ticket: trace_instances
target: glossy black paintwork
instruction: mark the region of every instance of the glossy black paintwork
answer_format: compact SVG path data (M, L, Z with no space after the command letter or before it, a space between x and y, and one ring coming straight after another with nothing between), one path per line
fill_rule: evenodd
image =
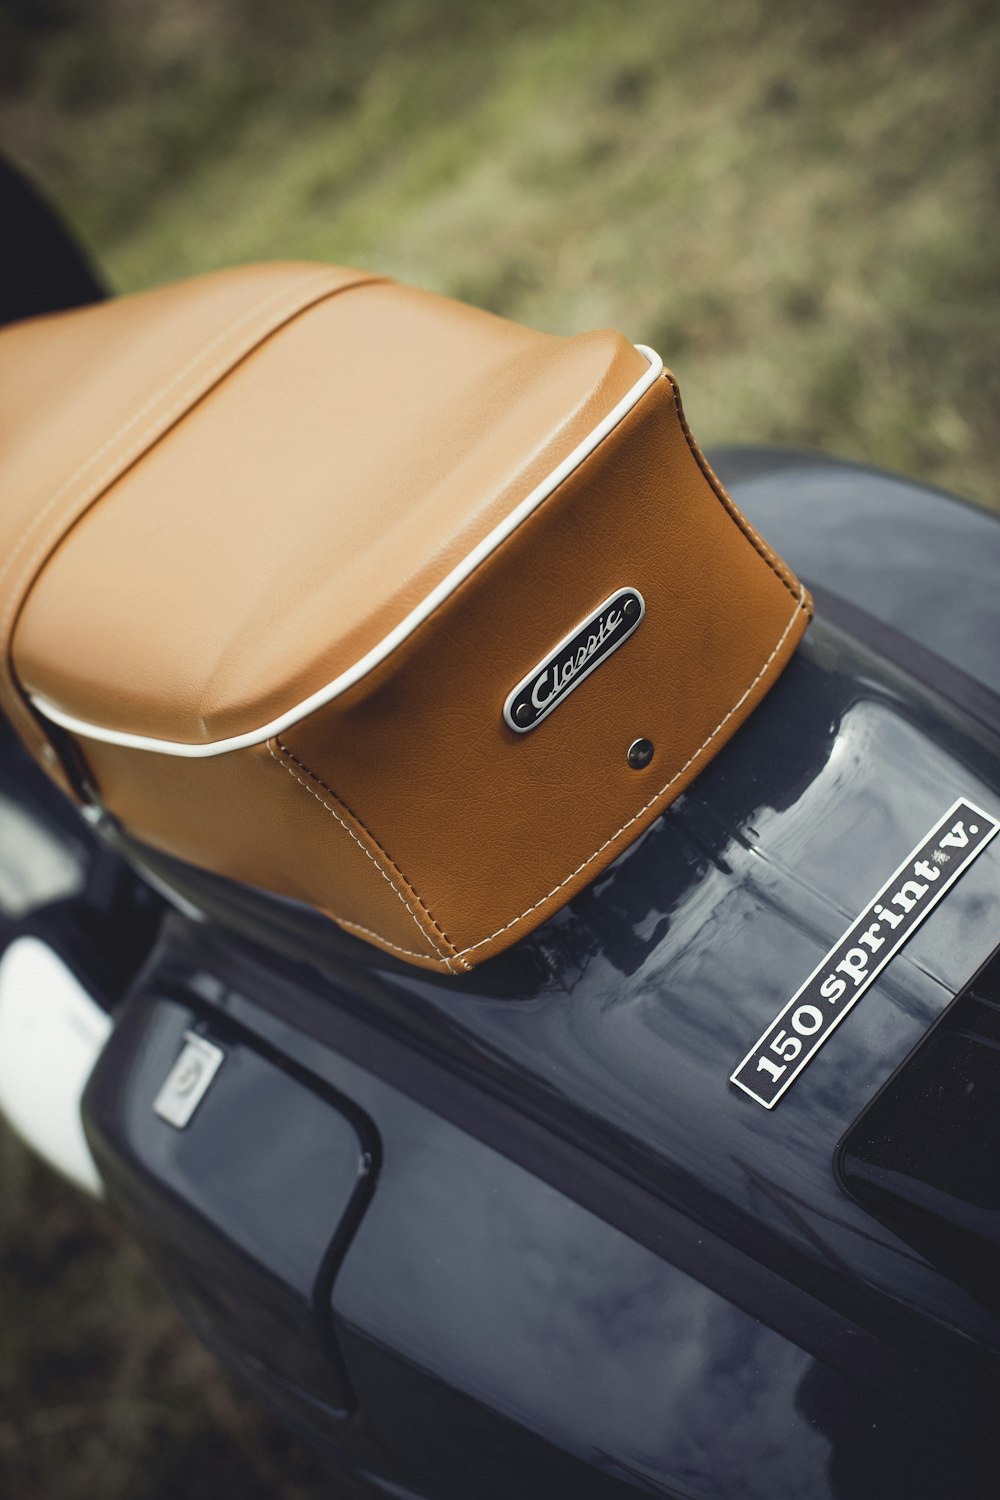
M898 1411L899 1390L886 1399L892 1371L863 1330L842 1321L839 1337L823 1326L823 1309L771 1282L776 1321L797 1314L799 1339L787 1339L738 1304L760 1289L733 1258L721 1266L705 1233L703 1259L686 1272L674 1265L673 1221L647 1193L629 1232L610 1221L623 1215L620 1197L580 1169L581 1153L563 1150L547 1128L525 1126L524 1111L471 1081L455 1081L456 1070L318 995L308 973L284 969L281 1014L262 1005L281 972L208 932L198 934L173 921L144 990L131 1001L123 1026L136 1037L132 1014L155 1015L181 976L212 1035L226 1036L251 1025L259 1038L378 1120L382 1159L375 1192L347 1249L331 1295L338 1343L362 1417L347 1428L272 1391L270 1397L351 1471L405 1477L409 1492L458 1498L475 1492L476 1474L487 1473L492 1496L614 1496L635 1488L655 1494L729 1495L737 1484L747 1496L928 1494L956 1471L941 1436L967 1454L976 1432L958 1427L957 1413L938 1410L931 1429L911 1399ZM157 1125L148 1109L132 1120L129 1138L138 1161L150 1158ZM139 1200L148 1235L169 1244L169 1209ZM125 1059L103 1060L95 1084L113 1091ZM859 1440L867 1457L865 1474L845 1490L836 1476L856 1463ZM727 1298L707 1285L724 1271L732 1278ZM830 1359L815 1358L808 1345L825 1341ZM244 1111L234 1109L228 1131L240 1132Z
M905 670L819 621L772 694L686 796L588 892L512 952L461 980L435 977L376 956L304 910L202 876L117 840L210 914L207 923L171 917L94 1078L87 1108L104 1168L208 1340L347 1472L384 1494L609 1497L624 1494L854 1497L995 1492L998 1323L980 1298L839 1187L832 1160L839 1141L997 944L997 850L987 851L935 911L770 1115L728 1085L731 1068L875 889L959 793L998 808L998 746L985 721L921 688ZM200 1176L196 1151L179 1186L161 1156L149 1103L176 1050L181 1018L190 1017L258 1061L253 1091L219 1092L210 1145L224 1163L251 1109L269 1124L290 1182L302 1181L284 1109L269 1106L268 1069L321 1099L317 1137L345 1110L379 1165L368 1207L330 1218L324 1266L286 1275L285 1288L309 1315L297 1378L266 1378L253 1317L269 1246ZM861 543L844 527L805 563L784 547L814 583L849 567ZM970 560L985 553L980 518L934 497L941 532L963 536ZM819 461L780 458L783 506L806 507ZM726 476L746 504L770 494L759 457L741 496L739 473ZM1000 639L1000 613L994 597L971 603L987 639ZM891 579L879 597L854 598L896 627ZM927 629L922 650L946 656L949 632ZM836 466L847 490L881 480ZM988 697L988 673L971 653L964 665ZM233 1291L222 1311L203 1292L216 1281ZM299 1209L285 1198L281 1225L294 1240ZM329 1379L355 1415L338 1418ZM326 1349L322 1376L309 1362Z
M163 902L104 842L97 839L70 804L31 760L4 719L0 716L0 951L14 936L35 935L57 950L71 970L82 977L89 992L110 1006L124 994L149 950L162 918Z
M237 1352L240 1371L254 1379L302 1390L329 1412L341 1416L352 1404L349 1388L335 1358L326 1305L340 1235L349 1233L368 1195L375 1133L322 1090L246 1044L240 1034L214 1018L210 1024L184 1004L164 997L154 1005L133 1002L119 1019L87 1098L90 1132L107 1187L123 1208L188 1320L212 1347ZM187 1031L205 1035L225 1053L219 1072L187 1127L179 1130L153 1112L156 1096L181 1051Z
M837 1160L838 1173L848 1193L995 1314L1000 1310L997 1267L1000 1256L1000 949L871 1104L841 1144Z
M710 458L724 483L766 537L803 577L857 606L1000 694L1000 628L997 611L997 591L1000 578L1000 527L995 516L934 489L897 476L819 454L767 449L730 448L713 451Z
M737 1377L749 1332L778 1341L754 1359L789 1452L836 1484L799 1426L798 1386L835 1393L857 1414L872 1410L879 1384L908 1410L909 1443L928 1473L938 1439L969 1402L996 1393L997 1324L978 1302L840 1191L831 1166L836 1142L996 943L996 861L989 851L970 869L772 1114L728 1086L730 1069L864 901L959 793L997 805L997 759L986 734L874 657L820 625L746 729L652 832L591 889L507 959L456 982L336 953L309 966L249 952L217 931L172 933L152 983L224 988L228 1015L364 1108L379 1130L384 1162L377 1189L333 1286L333 1314L362 1410L390 1445L392 1426L364 1372L391 1356L579 1457L594 1443L662 1493L724 1494L734 1480L710 1442L710 1431L753 1422ZM640 1370L648 1357L600 1314L598 1265L612 1305L628 1309L650 1277L655 1306L706 1308L701 1357L736 1383L711 1399L701 1437L665 1395L680 1366L664 1337L662 1369L626 1389L608 1346ZM751 1439L723 1446L753 1493L795 1493L795 1482L775 1461L764 1465ZM612 1372L583 1382L593 1404L557 1368L559 1278L582 1287L564 1365ZM624 1418L649 1394L662 1418L655 1455L638 1443ZM444 1494L460 1493L461 1460L439 1436L432 1461ZM406 1126L396 1130L382 1080L410 1099ZM591 1160L633 1185L633 1199L586 1173ZM651 1307L636 1312L635 1330L658 1325ZM513 1494L517 1476L509 1473L496 1492Z

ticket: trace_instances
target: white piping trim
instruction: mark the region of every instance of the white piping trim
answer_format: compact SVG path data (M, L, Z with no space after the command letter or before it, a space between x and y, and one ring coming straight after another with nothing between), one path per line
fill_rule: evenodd
M664 362L647 345L634 346L649 362L649 369L581 443L494 528L383 640L334 680L261 728L200 745L159 739L95 725L69 714L39 695L31 695L31 703L41 715L70 732L105 743L185 758L209 758L265 742L280 734L347 691L380 664L431 615L492 552L597 448L662 374Z

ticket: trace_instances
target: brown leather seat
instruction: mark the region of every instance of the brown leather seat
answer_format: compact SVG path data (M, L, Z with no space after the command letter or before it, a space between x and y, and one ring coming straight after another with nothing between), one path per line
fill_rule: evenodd
M607 330L563 340L426 293L334 267L254 266L16 326L0 334L0 623L3 702L27 741L58 775L69 734L104 805L140 837L209 868L311 901L351 930L428 966L465 968L527 931L601 869L680 790L768 687L806 624L808 604L796 581L734 511L688 436L673 383L654 357ZM523 676L620 588L637 590L647 612L630 643L527 734L502 709ZM653 761L637 775L624 753L637 734L653 742Z

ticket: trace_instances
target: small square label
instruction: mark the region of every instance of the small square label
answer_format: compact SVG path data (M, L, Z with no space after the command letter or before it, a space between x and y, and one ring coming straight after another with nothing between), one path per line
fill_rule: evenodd
M154 1102L154 1114L180 1130L186 1127L211 1084L226 1055L221 1048L192 1032L184 1032L185 1046L161 1088Z

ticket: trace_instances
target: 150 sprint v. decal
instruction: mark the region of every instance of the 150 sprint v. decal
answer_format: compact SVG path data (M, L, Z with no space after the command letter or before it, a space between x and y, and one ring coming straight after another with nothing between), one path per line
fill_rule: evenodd
M731 1076L730 1081L767 1109L772 1108L892 957L898 952L930 911L999 830L1000 821L965 799L959 799L911 852L761 1036Z

